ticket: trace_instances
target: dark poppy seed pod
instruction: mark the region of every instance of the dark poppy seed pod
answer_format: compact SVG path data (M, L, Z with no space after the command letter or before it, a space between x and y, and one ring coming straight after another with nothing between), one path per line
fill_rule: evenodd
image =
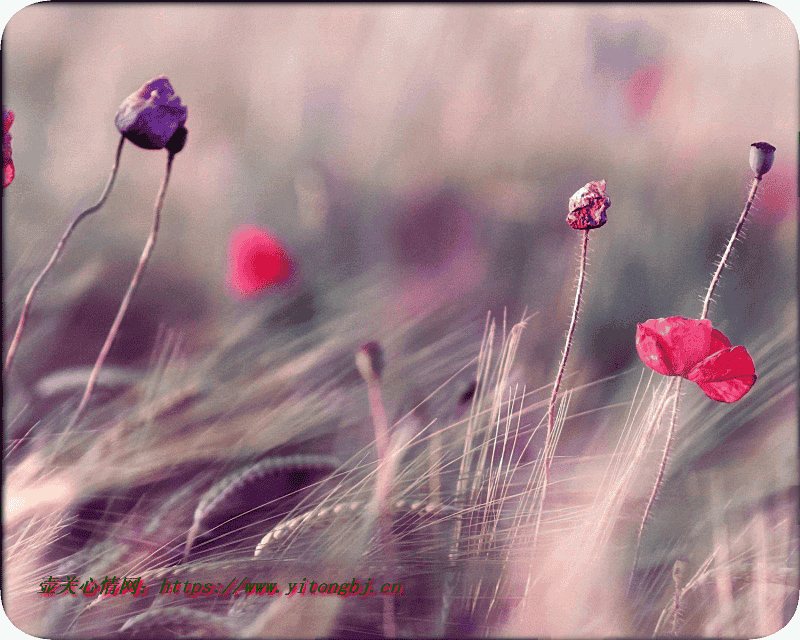
M187 139L188 131L185 127L181 126L175 132L165 146L168 152L174 155L180 152L184 147Z
M357 368L364 379L368 382L379 380L383 370L384 366L382 350L378 342L372 341L363 345L360 350L356 353L355 359Z
M602 227L607 222L606 210L611 206L611 200L605 195L606 184L605 180L589 182L572 196L569 201L569 213L566 219L571 228L583 230Z
M766 142L756 142L751 145L749 159L750 167L759 179L771 169L773 162L776 149L777 148Z
M146 149L163 149L179 128L185 124L188 112L187 107L181 104L181 99L176 95L172 86L166 76L160 76L149 81L138 91L130 96L121 104L115 117L115 124L121 134L137 146Z

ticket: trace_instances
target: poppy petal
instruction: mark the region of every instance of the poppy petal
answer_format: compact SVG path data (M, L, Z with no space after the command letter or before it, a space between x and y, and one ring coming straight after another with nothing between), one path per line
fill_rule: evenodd
M679 375L684 376L699 362L711 353L710 346L713 341L716 345L728 339L718 331L716 336L709 320L698 320L679 317L670 317L650 320L637 326L636 347L640 357L647 366L664 375Z
M10 185L14 178L15 172L12 156L12 150L11 145L12 137L9 132L14 120L14 115L12 111L3 109L3 189Z
M739 400L750 390L757 378L753 361L744 346L737 346L719 351L709 356L695 366L687 376L688 380L696 383L707 396L716 401L731 403Z
M649 320L643 324L637 324L636 343L636 348L640 358L644 363L648 367L663 375L675 375L673 366L667 349L660 336L653 327L654 320Z
M3 166L3 189L9 186L13 180L15 175L15 171L12 159L4 159Z
M717 352L731 347L732 343L723 333L716 329L712 329L711 344L710 343L709 353L713 354Z

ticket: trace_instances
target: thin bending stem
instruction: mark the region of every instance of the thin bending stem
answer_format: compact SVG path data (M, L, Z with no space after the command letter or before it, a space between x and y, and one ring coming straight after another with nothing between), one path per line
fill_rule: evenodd
M165 175L156 199L154 219L152 229L142 253L136 270L118 311L109 333L92 370L83 396L70 424L70 428L74 426L80 418L87 405L105 359L107 356L140 278L148 262L157 238L160 222L160 215L169 181L174 154L169 152Z
M671 634L672 636L676 636L679 629L681 610L681 602L682 590L676 583L674 601L673 616Z
M544 449L544 480L535 529L534 536L534 545L538 537L538 533L548 485L551 460L550 450L553 446L552 441L555 423L556 407L556 400L570 350L579 312L585 275L589 234L589 229L585 229L584 233L581 253L579 277L570 325L567 335L566 344L556 377L549 403L548 424Z
M740 233L746 218L754 201L757 189L762 177L756 176L753 180L748 199L732 236L713 276L706 296L704 302L702 313L700 319L702 320L707 318L709 305L715 288L732 249L734 242Z
M125 140L124 136L120 136L120 139L109 179L99 201L94 205L79 214L68 226L46 266L34 282L26 297L19 322L8 352L4 369L5 374L9 371L16 351L21 338L24 326L33 297L36 291L46 275L59 258L68 239L75 228L84 218L100 209L108 198L114 183L118 170L123 145Z
M371 380L367 382L368 388L368 396L376 440L376 447L379 460L383 460L388 453L389 445L388 425L381 394L380 383L378 380Z
M556 409L556 401L560 385L565 369L577 321L582 295L582 291L585 277L589 232L587 228L584 232L581 254L580 270L572 316L566 340L566 344L556 377L549 403L548 423L545 452L548 450L554 429ZM547 483L547 475L550 465L550 460L548 456L545 462L545 486Z
M384 550L385 571L382 576L390 582L390 573L396 554L394 540L392 534L392 523L393 519L389 497L393 480L393 463L389 455L389 446L388 425L382 398L379 378L367 380L370 409L372 416L376 439L376 446L378 458L378 509L377 524L379 540ZM383 637L391 638L397 635L395 618L394 599L390 597L383 597Z

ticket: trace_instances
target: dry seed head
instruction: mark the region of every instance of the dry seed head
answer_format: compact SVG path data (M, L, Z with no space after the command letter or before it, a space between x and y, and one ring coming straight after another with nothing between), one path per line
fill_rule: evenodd
M201 497L194 515L195 521L200 522L236 491L246 484L269 475L304 469L317 470L329 473L339 467L340 463L336 458L324 455L296 455L284 457L269 457L231 474L215 484Z
M345 503L340 503L333 507L310 511L287 520L277 525L263 537L256 547L254 553L255 557L259 556L273 541L279 540L286 534L292 533L304 526L330 526L330 517L353 515L364 510L369 502L365 500L356 500ZM458 509L450 505L419 500L412 503L408 500L398 499L391 504L394 519L410 515L420 517L427 516L444 518L458 513Z

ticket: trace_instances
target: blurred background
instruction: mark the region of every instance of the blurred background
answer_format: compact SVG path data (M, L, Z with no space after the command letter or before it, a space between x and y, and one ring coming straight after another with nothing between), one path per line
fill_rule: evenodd
M565 223L568 198L589 180L606 179L612 204L607 226L591 234L588 277L571 368L575 385L638 366L633 341L636 323L654 317L699 315L709 278L743 207L750 186L749 145L764 139L777 147L777 156L719 287L709 318L737 344L746 345L795 319L797 224L798 38L789 18L767 5L649 6L323 6L37 5L15 14L3 35L4 106L16 114L11 132L16 178L3 195L5 336L11 336L24 295L74 214L95 202L107 179L118 136L112 120L120 103L150 78L166 74L188 109L189 142L175 162L157 245L109 363L132 364L149 358L161 321L187 331L189 348L206 348L241 305L272 304L271 299L244 303L232 297L226 282L228 237L238 225L255 223L272 229L289 248L306 283L342 281L383 265L401 317L412 316L449 303L462 305L466 322L508 309L510 321L536 311L521 345L520 358L529 386L549 384L557 365L573 299L580 235ZM144 245L167 154L126 145L116 186L104 208L79 226L35 303L31 323L54 325L18 357L21 377L30 381L57 367L92 364Z

